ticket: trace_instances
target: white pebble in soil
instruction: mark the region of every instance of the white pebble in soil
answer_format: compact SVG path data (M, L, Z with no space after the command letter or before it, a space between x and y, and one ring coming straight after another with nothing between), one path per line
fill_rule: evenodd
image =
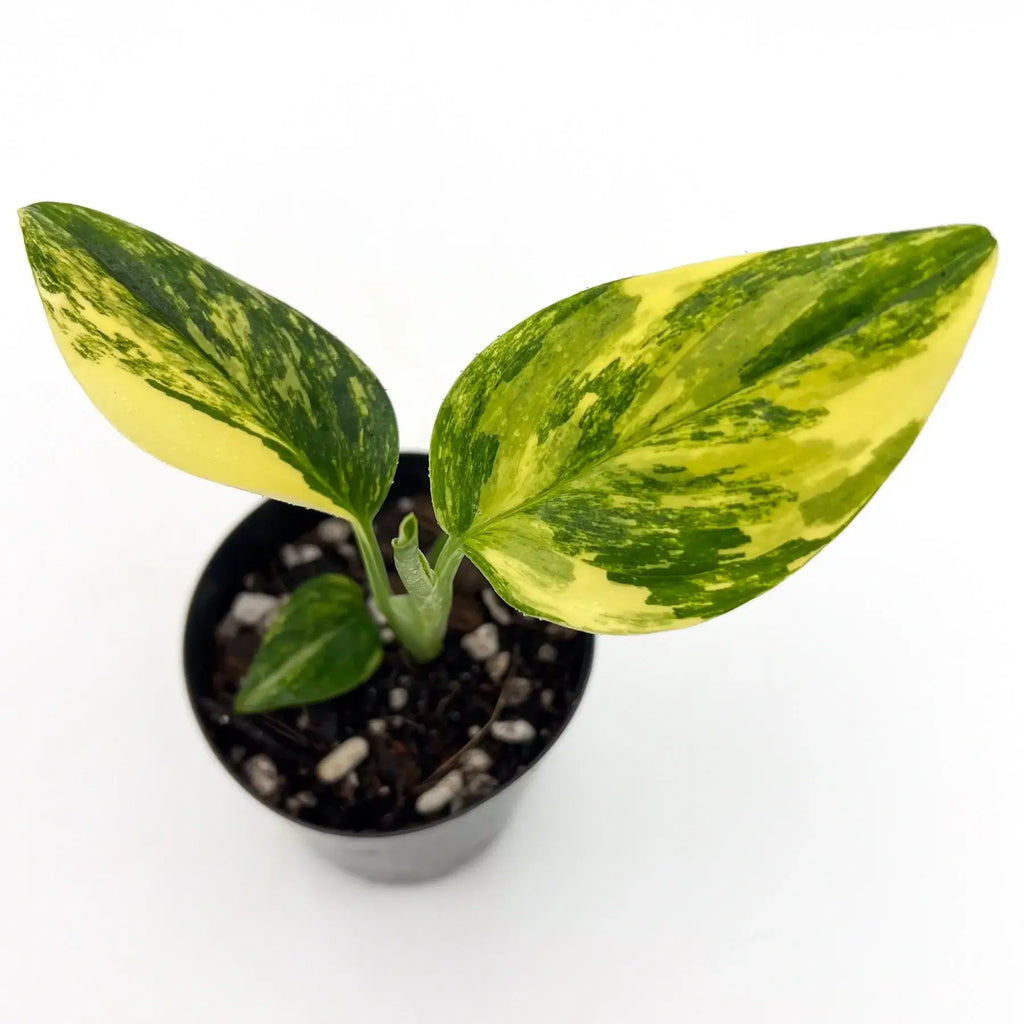
M485 751L478 747L474 747L465 752L460 759L460 763L466 772L472 774L486 772L493 766L493 758Z
M322 552L318 546L307 543L301 544L286 544L280 550L280 557L284 566L289 569L312 563L321 557Z
M401 711L408 705L409 697L408 691L401 687L395 687L388 692L388 701L390 709L396 712Z
M505 696L505 702L507 706L516 706L525 702L532 692L533 686L532 680L519 676L507 679L503 685L503 692Z
M380 737L386 735L387 731L387 722L382 718L374 718L367 721L367 731L371 736Z
M269 630L280 613L281 610L290 599L290 595L285 595L278 600L277 606L273 608L261 619L256 628L258 632L265 633Z
M235 638L238 634L240 627L240 623L229 613L216 625L214 633L215 637L221 641L227 641Z
M313 793L307 790L302 790L285 799L285 807L288 812L292 814L296 814L301 810L314 807L317 803L317 798Z
M384 626L379 627L379 634L382 644L389 644L395 641L395 633L390 627Z
M485 666L488 676L495 682L500 681L506 674L509 668L511 661L511 653L508 651L501 651L486 660Z
M540 694L540 703L545 710L549 710L553 705L555 695L553 689L543 689Z
M356 795L359 785L359 779L358 774L354 771L349 771L342 782L341 793L342 800L346 802L351 802Z
M494 722L491 727L491 735L500 742L511 744L524 744L533 741L536 736L536 731L533 725L524 719L513 719Z
M247 760L244 766L245 772L250 785L255 793L263 799L270 799L276 795L281 785L281 780L274 761L268 756L264 754L257 754Z
M369 743L363 736L353 736L336 747L319 762L316 767L316 774L321 783L330 784L339 781L358 766L369 755Z
M493 623L485 623L473 631L464 635L461 641L461 646L471 658L477 661L485 661L498 653L500 646L498 627Z
M489 613L496 623L506 626L511 624L513 620L511 611L492 589L486 588L482 594L482 600Z
M494 791L498 785L498 781L494 776L487 774L479 774L470 778L467 783L465 790L465 794L469 797L474 798L480 798L488 795Z
M352 531L351 525L345 520L331 517L320 522L315 530L315 535L320 542L336 547L346 542L350 538Z
M464 786L464 779L462 773L457 769L447 773L438 783L418 796L415 805L416 812L422 816L428 816L437 813L449 805L452 801L462 790Z
M551 664L557 661L558 655L557 649L554 645L547 643L543 643L538 649L536 653L537 660L543 663Z
M252 592L243 592L236 597L232 605L228 617L235 620L240 626L257 627L266 616L276 611L279 605L279 599L271 595Z

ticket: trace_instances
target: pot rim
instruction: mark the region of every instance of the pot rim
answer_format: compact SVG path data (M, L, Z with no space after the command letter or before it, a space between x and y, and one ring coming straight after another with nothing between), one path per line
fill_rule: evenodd
M199 632L199 597L220 553L231 544L240 544L239 538L255 515L269 505L290 505L268 498L248 512L224 537L207 560L191 595L185 621L183 645L185 686L190 707L207 745L231 777L253 800L291 823L320 833L358 840L377 841L435 829L475 811L525 779L549 753L575 716L588 684L593 662L595 643L595 635L576 630L585 645L579 671L580 683L578 691L561 726L553 733L544 749L514 778L498 786L491 794L456 812L439 819L385 831L370 830L350 831L301 820L290 815L280 807L264 802L238 779L226 754L218 747L199 707L190 671L190 651L195 644L202 642ZM401 452L400 460L426 459L426 455L416 452ZM322 513L326 519L330 513Z

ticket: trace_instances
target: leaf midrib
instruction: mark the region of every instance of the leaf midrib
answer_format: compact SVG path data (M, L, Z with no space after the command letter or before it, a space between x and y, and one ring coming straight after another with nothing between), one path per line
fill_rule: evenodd
M315 640L306 644L283 662L274 670L255 684L252 690L247 693L246 697L258 696L262 694L268 689L274 689L280 680L294 674L300 668L306 664L314 657L330 642L337 637L340 631L338 626L327 630Z

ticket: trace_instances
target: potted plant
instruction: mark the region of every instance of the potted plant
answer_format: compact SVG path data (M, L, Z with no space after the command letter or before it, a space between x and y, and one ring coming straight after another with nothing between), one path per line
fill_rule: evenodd
M422 878L448 870L493 839L522 788L518 780L557 737L579 702L589 669L594 633L641 633L689 626L728 611L780 582L837 536L908 451L956 364L982 305L996 263L996 243L981 226L956 226L864 237L730 258L612 282L552 304L501 336L470 363L441 404L427 459L399 454L394 412L379 379L346 346L297 311L153 233L83 207L44 202L20 211L28 256L54 335L73 373L108 420L141 447L181 469L270 497L220 547L197 586L186 629L186 674L193 707L210 744L233 775L268 806L324 835L349 868L376 878Z

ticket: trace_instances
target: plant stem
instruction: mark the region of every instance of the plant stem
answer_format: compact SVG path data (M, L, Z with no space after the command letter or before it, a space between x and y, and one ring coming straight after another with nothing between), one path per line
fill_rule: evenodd
M452 543L452 538L444 534L435 544L433 565L435 574L439 582L444 581L445 585L450 589L457 571L465 555L463 551L456 544Z
M429 591L397 595L392 592L385 563L371 525L361 521L353 521L353 531L366 570L368 583L376 604L394 630L396 637L414 659L421 662L431 661L441 653L451 607L454 577L464 553L446 537L439 552L432 587Z
M390 619L390 607L394 596L391 590L385 563L371 524L366 524L359 520L353 520L352 525L357 545L362 559L370 589L376 603L381 612Z

